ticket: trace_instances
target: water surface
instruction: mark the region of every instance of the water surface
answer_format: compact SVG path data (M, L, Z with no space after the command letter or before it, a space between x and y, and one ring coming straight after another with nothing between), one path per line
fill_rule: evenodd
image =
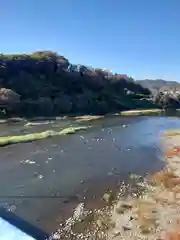
M54 231L58 226L62 219L67 217L71 212L73 207L81 201L85 201L88 207L97 207L100 203L100 197L107 188L116 188L121 180L126 180L130 173L134 173L142 175L156 171L163 167L162 155L159 138L165 130L175 128L180 128L180 120L176 117L116 117L118 116L92 121L92 128L84 132L79 132L73 135L56 137L30 143L17 144L5 147L1 147L0 164L0 200L1 206L7 206L18 215L33 224L49 232ZM70 119L51 122L45 125L24 127L23 123L5 124L0 124L0 131L2 136L21 134L52 129L57 130L61 129L75 123Z

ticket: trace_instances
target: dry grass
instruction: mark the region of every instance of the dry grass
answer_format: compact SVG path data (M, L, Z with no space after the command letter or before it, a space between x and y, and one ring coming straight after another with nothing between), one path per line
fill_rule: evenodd
M50 130L38 133L33 133L25 135L15 136L0 137L0 146L3 146L17 143L28 142L34 141L51 137L55 136L59 136L64 135L73 134L78 131L87 129L89 127L84 126L81 126L77 127L72 127L66 128L62 130L59 132L52 131Z
M29 122L24 125L26 126L37 126L49 124L53 123L53 121L45 121L41 122Z
M180 135L180 130L170 130L166 132L165 131L164 136L166 137L170 136L169 137L173 136L177 136Z
M108 214L104 214L104 213L100 215L99 215L97 220L96 221L97 227L98 225L99 230L103 231L107 231L109 229L114 227L114 223L113 223L111 218Z
M169 189L174 187L178 184L180 183L180 179L175 175L173 171L160 171L162 172L158 172L154 174L153 173L151 180L150 180L152 184L157 185L161 185L161 183L164 187Z
M166 233L164 240L180 240L180 232L168 232L170 233Z
M150 114L161 113L164 111L161 109L145 109L143 110L137 110L123 111L120 113L120 115L125 116L137 116Z
M90 232L90 235L94 237L92 238L95 240L105 240L107 239L107 235L106 232L110 229L114 228L115 225L114 224L108 212L104 211L99 211L101 212L92 212L82 220L78 221L74 224L72 228L72 232L77 236L83 233L84 236L88 236ZM88 237L84 239L89 239ZM68 238L71 239L73 238Z
M84 115L86 116L82 116L74 117L74 119L78 122L83 122L95 120L103 118L105 116L98 116Z
M125 203L121 202L123 203L118 204L115 209L116 211L116 213L121 214L125 213L127 211L132 209L134 207L132 205L124 202Z
M180 146L176 146L169 148L166 153L166 157L168 158L172 158L172 157L176 156L180 157Z
M135 214L136 212L138 224L142 234L148 234L152 232L152 231L156 229L157 225L156 220L157 222L157 215L154 203L150 202L151 201L141 200L137 200L136 209Z
M157 185L161 184L166 188L172 188L179 184L180 184L180 179L175 173L172 169L171 171L170 168L172 168L171 164L171 160L170 159L174 157L180 157L180 148L179 146L175 146L167 149L165 156L167 163L169 162L169 166L169 170L163 170L152 175L151 180L150 178L150 183ZM173 162L176 163L173 159Z

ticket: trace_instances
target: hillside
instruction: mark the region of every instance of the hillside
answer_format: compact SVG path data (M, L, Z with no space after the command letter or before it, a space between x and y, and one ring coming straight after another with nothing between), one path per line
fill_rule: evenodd
M170 81L159 79L154 80L146 79L144 80L137 80L137 83L141 84L144 87L149 89L153 92L158 91L156 90L161 91L175 89L175 88L180 90L180 83L175 81Z
M51 51L43 51L30 54L22 54L10 55L0 54L0 106L2 115L10 116L14 115L19 116L48 116L64 114L74 114L95 113L101 114L124 110L140 108L152 108L157 107L154 103L149 100L150 92L147 88L143 87L130 77L126 75L118 74L112 74L111 72L96 68L89 67L82 65L71 64L67 58Z

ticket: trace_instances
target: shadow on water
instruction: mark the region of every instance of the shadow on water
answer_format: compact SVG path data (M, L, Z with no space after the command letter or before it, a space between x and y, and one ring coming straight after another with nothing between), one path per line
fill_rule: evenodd
M132 173L143 175L150 174L162 168L163 167L162 154L160 146L159 137L165 130L173 128L180 128L180 120L176 117L150 117L109 117L92 122L93 128L85 132L76 134L71 136L57 137L52 138L30 143L13 145L1 148L0 189L0 201L1 207L8 207L18 215L33 224L49 232L54 231L61 221L66 218L71 214L72 210L79 202L84 201L88 207L100 207L104 204L101 197L107 188L116 190L122 180L127 180L131 172ZM69 121L61 122L55 121L45 128L47 129L54 124L57 129L73 122ZM4 132L9 130L4 128ZM23 127L18 125L19 128Z

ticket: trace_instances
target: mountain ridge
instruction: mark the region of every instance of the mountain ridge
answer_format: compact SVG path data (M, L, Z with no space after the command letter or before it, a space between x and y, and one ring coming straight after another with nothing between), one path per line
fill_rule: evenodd
M136 82L149 89L152 91L162 91L176 89L180 90L180 83L176 81L173 81L161 79L146 79L142 80L136 80Z

